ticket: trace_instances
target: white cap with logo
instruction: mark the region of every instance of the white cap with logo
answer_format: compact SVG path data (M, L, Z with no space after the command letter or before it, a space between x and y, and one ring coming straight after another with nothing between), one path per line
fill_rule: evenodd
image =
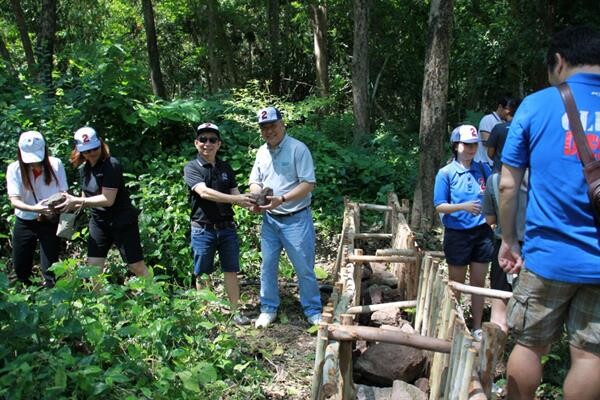
M20 150L21 156L22 161L27 164L32 163L40 162L44 160L45 154L45 141L43 137L40 132L36 131L28 131L21 134L20 136L18 145Z
M257 116L259 126L260 125L278 121L282 119L282 115L278 109L274 107L267 107L258 111Z
M93 128L89 127L82 127L75 132L74 137L76 147L77 151L81 152L93 149L100 147L101 142L96 132Z
M451 134L451 142L453 143L457 142L468 143L476 143L480 142L479 134L476 128L472 125L461 125L454 129Z

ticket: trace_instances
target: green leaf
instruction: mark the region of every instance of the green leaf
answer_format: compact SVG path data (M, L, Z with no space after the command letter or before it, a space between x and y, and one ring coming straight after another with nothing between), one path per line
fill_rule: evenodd
M328 273L326 270L320 267L316 267L314 268L315 274L317 279L323 280L327 278L329 274Z
M67 376L66 371L62 368L58 367L60 368L55 371L54 380L54 384L56 388L65 389L67 384Z
M77 275L78 277L83 279L87 279L98 276L102 273L102 271L101 267L92 265L81 266L77 271Z
M207 362L201 362L191 370L198 373L200 383L204 385L211 383L217 380L218 378L217 372L213 365Z
M183 384L184 388L195 393L200 393L199 383L193 377L193 375L191 371L183 371L177 374L178 376L181 380Z

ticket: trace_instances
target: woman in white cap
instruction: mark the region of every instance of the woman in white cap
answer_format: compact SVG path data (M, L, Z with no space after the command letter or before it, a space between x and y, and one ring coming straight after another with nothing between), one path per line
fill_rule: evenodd
M83 196L79 197L68 195L64 203L58 206L67 211L82 207L91 208L91 217L89 223L88 254L87 263L103 267L109 250L113 244L118 248L124 262L128 264L129 270L138 276L146 276L148 272L144 262L138 224L138 212L131 202L129 194L125 186L122 166L116 158L110 156L109 148L101 139L92 127L82 127L74 133L75 146L71 154L71 163L77 168L84 164L80 170Z
M58 261L60 240L56 235L58 220L58 215L53 208L46 204L45 200L55 194L67 191L68 187L64 167L60 159L50 156L43 136L38 131L28 131L20 134L17 153L17 160L8 166L6 175L8 196L16 216L14 228L12 234L12 261L18 279L26 284L31 284L30 278L32 274L33 260L38 241L40 245L40 262L45 287L52 287L54 283L53 273L47 270L54 262Z

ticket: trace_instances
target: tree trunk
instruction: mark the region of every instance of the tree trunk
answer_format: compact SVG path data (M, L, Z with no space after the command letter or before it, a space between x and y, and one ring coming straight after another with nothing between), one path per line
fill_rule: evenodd
M281 64L280 43L281 39L280 22L280 9L279 0L268 0L267 7L267 17L269 28L270 65L271 87L271 91L275 94L281 94Z
M38 59L40 76L40 80L45 87L47 97L54 97L54 89L52 76L53 66L54 47L56 27L56 16L57 0L42 0L42 5L41 26L39 40L39 52Z
M12 73L14 71L10 54L6 46L6 44L2 35L0 31L0 56L5 62L9 71Z
M369 98L368 94L369 72L368 43L368 24L369 4L369 0L354 0L354 36L352 66L353 105L354 119L354 142L357 143L363 135L368 134L370 130L369 123Z
M11 0L11 2L16 22L19 32L22 44L25 54L30 76L32 76L35 69L35 62L33 50L30 38L29 37L27 26L22 8L19 0Z
M411 216L411 224L414 230L429 230L436 222L437 218L433 204L433 190L436 173L441 164L442 153L442 144L448 142L447 121L448 63L450 42L452 27L452 20L453 0L432 0L430 5L428 43L425 59L425 63L419 136L420 150L419 173L417 179Z
M217 20L217 11L218 5L216 0L208 0L207 5L208 33L207 43L208 47L208 57L210 74L209 75L209 92L213 93L221 88L222 76L217 43L217 26L219 22Z
M321 96L326 97L329 93L328 67L327 44L327 31L328 27L327 12L327 5L310 4L309 8L311 23L313 29L314 47L316 74L316 79L319 90Z
M167 98L166 91L164 84L160 66L160 62L155 25L153 8L151 0L142 0L144 23L146 34L147 48L149 59L149 64L151 76L151 81L153 92L156 96L165 99Z

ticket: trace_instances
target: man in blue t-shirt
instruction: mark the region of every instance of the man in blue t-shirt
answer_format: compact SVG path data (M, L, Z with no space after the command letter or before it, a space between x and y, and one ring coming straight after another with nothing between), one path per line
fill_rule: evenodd
M595 224L582 169L564 106L557 87L550 87L528 96L521 104L512 122L502 156L503 163L500 186L501 198L500 212L503 242L499 254L499 263L508 274L520 272L507 312L509 325L517 341L507 366L509 399L533 399L542 376L541 357L548 352L550 344L561 337L566 323L570 344L571 366L564 383L564 399L600 399L600 299L600 228ZM579 110L583 127L594 156L600 159L600 33L589 27L572 27L558 33L552 38L547 55L548 76L551 86L566 81L570 86ZM530 172L528 202L526 216L525 242L522 251L518 243L515 226L518 189L527 166Z

